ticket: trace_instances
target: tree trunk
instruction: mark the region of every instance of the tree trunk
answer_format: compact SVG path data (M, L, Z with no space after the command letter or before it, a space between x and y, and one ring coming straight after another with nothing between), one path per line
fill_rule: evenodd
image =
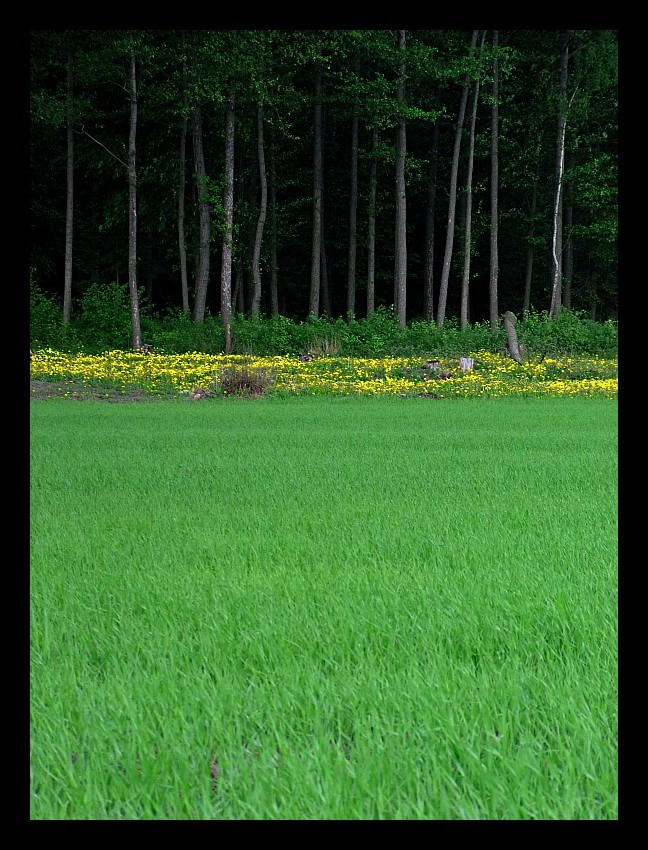
M472 185L476 118L479 95L479 79L475 81L470 128L469 147L466 186L465 235L464 248L464 264L461 294L460 323L461 330L465 330L468 323L469 289L471 254ZM480 49L480 57L483 47L486 31L483 31Z
M233 82L230 87L226 116L225 141L225 174L224 207L225 229L222 252L221 281L221 315L225 337L225 353L230 354L232 349L231 328L231 299L233 224L234 172L234 136L235 114L235 95Z
M63 307L63 322L68 325L71 319L72 287L73 237L74 203L74 160L73 99L73 73L74 45L71 33L67 33L68 66L67 71L67 167L66 200L65 253Z
M358 168L358 140L359 118L359 108L356 103L353 110L351 148L351 177L349 223L349 245L347 291L347 320L351 320L355 315L356 279L357 227Z
M396 190L395 251L395 270L394 274L395 288L395 306L401 328L406 326L406 287L407 265L406 228L406 196L405 173L406 141L406 124L404 116L399 114L397 118L396 151L396 172L395 176ZM403 57L400 68L400 75L397 92L398 105L404 105L405 99L405 68L404 53L406 45L406 30L398 30L398 44Z
M557 136L553 223L552 248L552 293L549 312L550 318L555 318L560 311L561 304L562 272L562 198L565 146L567 107L566 101L568 70L568 43L569 35L568 31L563 31L561 51L559 93L559 104L557 124Z
M179 185L178 194L178 240L180 267L182 307L184 314L190 314L189 298L186 247L184 226L185 214L185 183L186 157L187 117L183 122L180 145Z
M313 193L313 218L311 272L311 281L309 305L309 313L318 318L319 311L321 276L322 209L322 105L321 100L322 78L321 66L317 64L315 75L314 138Z
M572 301L571 297L572 291L573 269L573 239L572 235L573 215L573 206L571 198L570 184L567 182L565 193L568 200L565 212L565 228L566 232L564 246L564 287L562 295L562 302L565 309L570 311L572 308ZM568 164L569 169L573 164L571 155Z
M199 250L196 274L194 309L194 320L198 325L204 321L210 266L210 210L207 195L207 178L203 148L201 107L196 105L193 115L193 138L194 162L199 209Z
M367 318L373 313L375 308L375 247L376 213L377 169L377 158L378 130L375 126L372 131L372 143L370 167L369 192L368 217L367 279Z
M270 272L271 314L275 319L279 314L278 285L277 250L277 220L276 197L276 179L275 162L274 135L271 127L270 154L271 163L270 168L269 199L271 223Z
M132 346L134 350L139 349L142 345L137 280L137 191L136 168L137 99L135 54L132 48L132 35L131 38L130 63L130 102L131 100L129 143L129 275L129 284L132 336Z
M507 335L509 352L512 359L521 364L522 360L521 356L515 327L517 320L516 316L510 311L506 311L503 316L503 322Z
M493 83L492 94L493 98L491 122L491 219L490 252L489 296L490 318L490 326L492 331L496 330L498 323L498 205L499 179L499 161L498 146L499 124L498 108L499 86L499 77L498 58L495 54L493 61ZM498 46L498 33L496 29L493 33L493 46L496 50Z
M424 252L424 314L426 322L432 322L434 317L433 278L434 255L437 167L440 125L440 121L436 119L434 126L430 160L428 170L428 190L426 212L425 241ZM440 87L437 88L436 108L440 110L441 99L440 94Z
M529 312L530 306L531 287L534 255L534 249L532 241L534 232L536 208L537 204L537 181L533 187L530 211L529 228L527 240L526 259L526 269L524 293L523 308L523 315Z
M445 318L449 278L451 263L454 237L458 170L460 149L469 87L469 74L466 72L461 98L457 122L451 170L446 242L437 310L437 329L441 331ZM476 44L478 31L473 30L469 56L472 56Z
M257 109L258 155L260 178L261 194L253 257L252 269L254 284L254 288L251 307L251 316L253 320L258 321L260 316L261 290L260 256L267 210L267 184L263 128L263 108L260 102Z

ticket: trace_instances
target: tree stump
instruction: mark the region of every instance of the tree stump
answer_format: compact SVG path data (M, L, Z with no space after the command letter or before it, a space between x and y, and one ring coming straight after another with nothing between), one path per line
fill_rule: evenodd
M507 333L509 354L513 360L522 365L522 359L521 355L515 327L517 320L516 316L510 311L506 311L503 316L504 327Z

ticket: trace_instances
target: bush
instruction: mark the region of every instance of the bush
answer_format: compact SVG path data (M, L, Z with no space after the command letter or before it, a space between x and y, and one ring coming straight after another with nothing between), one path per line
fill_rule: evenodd
M227 368L215 383L222 393L228 395L242 395L256 398L264 395L274 381L274 376L261 368L250 370L248 364L239 364Z

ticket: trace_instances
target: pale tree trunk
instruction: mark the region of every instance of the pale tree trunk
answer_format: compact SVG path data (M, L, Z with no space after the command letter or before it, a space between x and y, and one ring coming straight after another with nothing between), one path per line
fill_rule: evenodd
M356 282L357 227L358 168L358 141L359 119L359 108L356 103L353 110L351 148L351 177L349 223L349 245L347 291L347 320L351 320L355 314Z
M457 122L451 170L446 242L437 309L437 316L436 325L438 330L442 329L445 317L450 269L451 265L455 226L458 164L469 86L469 74L466 72L461 98ZM477 40L478 30L473 30L469 56L472 56Z
M271 127L270 154L271 163L270 166L270 172L269 193L271 237L270 256L270 278L271 312L272 317L277 317L279 313L278 286L277 247L277 224L276 191L275 155L274 144L274 135Z
M130 68L130 102L131 100L129 144L129 283L132 335L132 346L134 350L142 347L139 305L137 283L137 192L136 167L137 96L135 55L132 46L132 37L131 35Z
M428 170L428 189L426 213L424 256L424 314L426 322L433 322L434 316L433 276L434 257L437 169L440 123L437 118L434 125L430 160ZM440 110L440 86L437 90L436 107Z
M573 240L572 236L573 214L573 207L569 182L567 182L565 193L568 200L565 212L565 225L566 233L564 243L564 286L562 296L562 302L565 309L570 311L572 308L572 301L571 296L572 290L573 268ZM571 155L568 167L573 165Z
M550 318L554 318L560 313L562 293L562 211L563 181L567 108L566 102L568 70L568 45L569 35L568 31L563 31L561 51L559 91L559 104L557 126L556 162L553 221L552 232L552 292L549 313Z
M406 327L406 287L407 265L406 228L406 196L405 173L406 141L406 124L404 116L399 114L397 118L396 151L396 173L395 177L396 189L395 251L395 261L394 282L395 288L394 299L396 312L399 318L400 327ZM400 76L397 92L397 100L401 106L405 101L405 62L403 58L400 68ZM398 30L398 46L402 53L403 57L406 45L406 30Z
M254 283L254 287L251 308L251 316L253 320L258 321L260 317L261 287L260 259L264 228L267 212L267 183L263 128L263 108L260 102L257 109L258 157L260 178L261 194L254 248L252 270Z
M498 148L499 126L498 104L499 92L499 75L498 58L495 54L493 61L493 84L492 93L493 99L491 121L491 219L490 252L489 299L490 324L491 330L495 331L498 325L498 203L499 181L499 155ZM498 46L498 33L496 29L493 33L493 46L496 50Z
M309 304L309 313L319 317L320 288L321 284L321 254L322 232L322 108L321 98L322 78L321 67L317 65L315 76L314 137L313 193L313 215L311 269L311 280Z
M63 322L68 325L71 319L72 285L74 198L74 141L73 118L73 72L74 46L71 33L67 33L68 66L67 71L67 167L66 202L65 253L63 307Z
M210 210L207 195L207 178L203 148L202 129L202 118L200 106L196 106L193 115L193 139L194 163L199 210L199 250L196 273L194 309L194 322L199 324L204 321L210 265Z
M377 171L377 158L378 130L375 126L372 130L372 143L370 167L368 214L367 282L367 318L373 313L375 308L375 247L376 213Z
M509 353L512 359L521 364L522 360L517 337L517 333L515 327L517 320L516 316L510 311L506 311L503 316L503 323L507 334Z
M461 293L460 328L464 331L468 323L469 289L471 254L472 185L476 119L479 94L479 79L475 81L470 128L469 147L466 186L465 234L464 251L464 265ZM480 49L480 55L483 48L486 31L483 31Z
M234 84L230 88L226 116L225 141L225 174L224 207L225 229L222 251L221 280L221 315L225 337L225 353L230 354L232 349L231 328L232 262L234 187L234 136L235 114L235 101Z

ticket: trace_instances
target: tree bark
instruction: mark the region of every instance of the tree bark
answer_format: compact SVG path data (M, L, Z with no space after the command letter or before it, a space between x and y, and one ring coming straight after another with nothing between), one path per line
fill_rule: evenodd
M271 127L270 150L270 170L269 193L270 217L270 235L271 239L270 254L270 279L271 313L272 317L276 318L279 314L278 285L277 248L277 220L276 197L276 172L275 159L274 136Z
M199 251L197 263L196 275L194 309L194 322L199 324L204 321L210 266L210 234L211 228L210 211L207 193L207 178L203 148L202 127L202 116L200 106L195 106L193 114L193 139L194 163L199 210Z
M137 100L136 73L136 64L131 35L130 66L130 99L131 103L130 116L129 149L129 264L129 286L132 335L132 346L134 350L141 348L142 343L141 334L139 305L137 283L137 196L136 161Z
M356 281L357 228L358 166L358 141L359 119L359 107L356 103L353 109L351 143L351 176L349 222L349 244L347 290L347 319L351 320L355 315Z
M533 267L534 255L534 249L532 241L534 232L537 201L537 180L533 186L530 213L526 253L526 267L525 282L523 304L523 315L529 312L530 306L531 288Z
M437 118L434 125L430 158L428 169L428 193L427 198L424 255L424 314L426 322L432 322L434 318L434 298L433 293L434 257L437 169L440 123ZM437 89L436 108L441 109L440 85Z
M457 182L460 149L469 87L469 73L465 74L457 122L451 170L449 200L445 250L437 310L437 318L436 325L438 330L442 329L445 317L450 269L451 265L455 225ZM478 31L473 30L469 56L473 54L477 39Z
M222 252L221 277L221 317L223 325L225 338L225 353L230 354L232 349L231 328L232 260L234 188L234 139L235 117L235 98L234 83L230 85L226 115L225 142L225 174L224 207L225 229Z
M489 297L490 326L493 332L498 326L498 205L499 181L499 156L498 147L499 125L498 105L499 91L499 75L498 58L496 54L493 59L493 84L492 93L493 99L491 121L491 219L490 252ZM493 33L493 46L496 50L498 46L498 33L496 29Z
M314 94L315 98L314 115L314 154L313 177L313 216L311 266L311 282L309 304L309 313L318 318L319 311L321 276L322 211L322 105L321 101L322 75L321 67L318 63L315 73L315 85Z
M396 172L395 176L396 190L395 251L395 270L394 274L395 288L395 307L401 328L406 326L406 288L407 266L406 227L406 196L405 173L406 141L406 124L404 116L399 114L397 118L396 151ZM404 53L406 45L406 30L398 30L398 37L399 48L403 56L400 68L400 75L397 92L398 103L402 106L405 102L405 68Z
M185 315L190 313L189 299L186 246L184 225L185 217L185 193L186 171L186 143L188 122L185 111L181 133L180 146L180 156L178 182L178 241L180 268L182 308ZM186 63L183 57L182 68L183 83L186 77ZM184 92L184 103L186 111L187 96ZM185 41L184 31L182 37L183 49Z
M261 287L260 259L264 228L267 212L267 178L266 174L263 123L263 108L260 102L257 109L257 130L258 140L257 144L261 193L254 248L252 268L254 287L251 308L251 316L253 320L258 321L260 317Z
M74 159L73 98L73 72L74 46L72 34L68 32L66 36L68 57L67 62L67 159L66 194L65 258L63 304L63 320L65 324L69 324L71 317L72 291L73 233L74 209Z
M522 362L515 326L517 322L517 317L510 311L506 311L503 316L503 322L507 335L509 352L512 359L521 364Z
M562 272L562 210L563 184L567 106L566 102L568 71L568 45L569 35L568 31L562 31L559 91L559 106L558 111L555 179L553 224L552 247L552 292L549 313L549 318L555 318L560 311L561 306Z
M376 213L377 169L378 128L374 126L372 130L372 142L370 168L369 191L368 218L367 277L367 318L373 313L375 308L375 247Z
M469 289L471 254L472 195L472 185L476 119L479 94L479 77L475 82L470 126L469 149L466 184L465 238L464 245L464 266L461 292L460 325L461 329L465 330L468 323ZM483 31L480 49L480 57L483 47L486 31Z

